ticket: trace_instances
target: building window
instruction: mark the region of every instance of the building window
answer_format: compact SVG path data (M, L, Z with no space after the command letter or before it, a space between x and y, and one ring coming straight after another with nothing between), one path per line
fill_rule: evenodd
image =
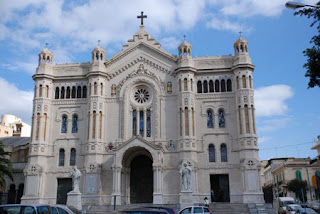
M197 93L202 93L202 84L200 80L197 82Z
M78 131L78 116L77 115L73 115L72 124L72 133L77 133Z
M185 78L184 81L184 91L185 91L189 90L187 88L187 78Z
M144 134L144 113L145 112L141 111L139 113L139 132L140 136L142 136L143 138Z
M42 97L42 92L43 88L41 84L39 87L39 97Z
M149 110L147 110L147 119L146 124L147 122L146 126L147 124L147 137L151 137L151 111Z
M65 88L63 86L61 89L61 94L60 99L64 99L65 97Z
M75 166L76 164L76 149L72 148L70 154L70 166Z
M232 83L230 79L228 79L227 82L227 92L231 92L232 90Z
M116 86L114 83L111 87L111 96L112 96L116 95Z
M190 79L190 91L193 91L193 79Z
M133 110L133 117L132 121L133 127L132 125L133 135L137 135L137 111L135 110Z
M59 166L64 166L65 154L65 150L61 148L59 151Z
M45 141L46 133L47 118L47 114L45 113L44 112L43 119L42 134L42 140Z
M207 112L207 128L214 128L214 121L213 114L213 110L209 109Z
M55 99L59 99L59 87L56 87L55 92Z
M48 98L49 96L49 87L50 86L46 85L45 93L45 97Z
M100 83L100 95L103 96L103 83Z
M221 144L221 149L220 147L221 153L221 162L228 162L227 153L227 148L226 144Z
M296 173L296 179L300 181L302 181L302 176L301 171L297 170Z
M71 97L73 98L76 98L76 87L74 86L73 85L72 90L71 95L72 93Z
M194 119L194 110L195 109L191 108L191 113L192 127L192 135L195 136L195 132Z
M179 79L179 92L181 92L181 79Z
M78 86L77 89L77 98L81 98L81 86Z
M92 137L93 139L97 136L95 135L96 129L96 111L93 111L93 115L92 124L93 122L92 127Z
M85 86L83 86L83 89L82 98L87 98L87 87Z
M210 144L209 147L209 162L215 162L215 146L212 144Z
M246 133L250 133L249 117L249 110L247 105L244 106L245 112L245 121Z
M170 80L167 84L167 93L171 94L172 92L172 83Z
M97 83L95 81L94 86L94 95L97 95Z
M252 87L252 79L250 75L249 77L249 85L251 89Z
M240 86L239 81L240 81L238 75L236 79L237 89L239 89L239 84Z
M183 133L182 129L183 121L182 122L183 114L182 116L183 112L183 111L180 107L180 136L182 136L182 131Z
M210 80L209 83L209 92L214 92L214 85L213 80Z
M215 92L220 92L219 84L219 80L215 80Z
M67 133L67 117L68 116L64 115L62 117L61 129L61 133Z
M255 120L254 113L254 109L253 105L251 105L251 109L252 119L253 133L256 134Z
M226 92L226 88L225 81L224 79L222 80L221 81L221 92Z
M66 99L70 99L70 95L71 95L70 91L70 87L68 85L66 92Z
M189 127L188 112L189 112L187 107L185 107L185 113L184 111L185 119L185 135L188 136L189 134Z
M36 128L35 139L38 140L39 138L40 123L40 113L37 113L36 124Z
M248 87L246 85L246 78L244 74L242 77L242 87L244 88Z
M203 82L203 91L204 93L208 93L208 84L206 80Z
M102 113L100 110L99 115L99 125L98 136L100 140L102 137Z
M225 128L225 113L223 109L220 109L219 112L219 128Z

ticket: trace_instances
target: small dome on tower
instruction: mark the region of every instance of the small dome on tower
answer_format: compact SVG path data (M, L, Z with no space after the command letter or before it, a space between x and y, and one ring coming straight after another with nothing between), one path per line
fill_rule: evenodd
M106 52L104 48L99 45L92 51L92 62L99 61L105 61Z
M234 43L234 47L235 55L238 55L240 53L244 53L248 54L248 41L242 38L241 35L240 36Z
M49 63L52 64L53 58L53 52L51 51L46 47L46 48L42 50L39 54L39 64L45 63Z
M178 47L179 54L179 58L181 58L183 56L190 56L191 58L192 54L192 45L184 40Z

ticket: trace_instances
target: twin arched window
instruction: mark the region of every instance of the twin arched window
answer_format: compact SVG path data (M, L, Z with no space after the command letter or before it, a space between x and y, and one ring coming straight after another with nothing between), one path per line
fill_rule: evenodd
M227 148L226 144L222 143L224 144L221 144L220 148L221 162L228 162ZM217 161L214 159L216 159L215 154L215 146L212 144L210 144L209 147L209 162L213 162Z
M59 160L58 165L60 166L64 166L65 164L65 151L62 147L59 151ZM70 166L72 166L76 165L76 149L72 148L70 152Z
M61 133L67 133L68 122L68 118L67 115L63 115L62 117L61 126ZM72 133L77 133L78 131L78 117L75 113L72 118Z
M214 128L214 113L212 109L208 109L207 112L207 128ZM218 113L219 119L219 128L225 128L225 113L223 109L219 109Z

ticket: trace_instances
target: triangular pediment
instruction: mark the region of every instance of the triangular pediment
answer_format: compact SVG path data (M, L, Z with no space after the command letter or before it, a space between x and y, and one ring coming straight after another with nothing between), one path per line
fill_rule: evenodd
M163 59L170 61L171 63L175 63L179 62L177 56L170 53L161 48L161 44L157 42L156 41L156 40L152 38L151 39L149 34L144 30L144 26L141 26L139 31L135 34L134 33L133 39L129 40L127 44L123 45L123 50L118 53L110 58L106 60L106 66L110 66L116 63L122 59L136 50L140 50L145 51L152 52L160 57L165 58Z
M157 145L153 142L148 141L143 138L139 136L133 136L133 137L126 141L120 144L118 144L118 148L116 149L117 151L129 146L129 145L134 144L135 146L139 146L147 148L150 148L154 150L163 150L163 148L161 146Z

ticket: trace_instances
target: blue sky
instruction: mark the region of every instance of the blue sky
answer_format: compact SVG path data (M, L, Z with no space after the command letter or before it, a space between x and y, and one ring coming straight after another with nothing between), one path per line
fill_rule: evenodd
M193 56L220 55L234 54L233 43L239 36L239 31L243 32L241 36L249 41L249 53L255 66L254 77L257 128L259 137L260 159L264 160L279 157L315 157L317 152L309 149L315 144L317 135L320 135L319 88L307 89L308 79L304 77L305 70L302 66L306 59L301 52L306 48L312 46L309 42L312 36L317 33L316 29L310 27L311 20L293 15L294 11L284 8L285 0L159 0L117 0L99 1L27 0L21 1L1 0L0 8L0 114L15 114L31 125L33 90L34 86L32 76L35 72L38 61L38 53L45 47L45 43L49 42L49 48L54 54L54 63L71 63L91 61L91 52L100 40L109 57L120 51L122 47L139 29L140 21L136 17L142 10L149 17L143 22L151 36L161 43L163 49L177 55L177 47L183 40L183 35L187 35L186 40L193 45ZM315 5L316 1L309 0L301 2Z

